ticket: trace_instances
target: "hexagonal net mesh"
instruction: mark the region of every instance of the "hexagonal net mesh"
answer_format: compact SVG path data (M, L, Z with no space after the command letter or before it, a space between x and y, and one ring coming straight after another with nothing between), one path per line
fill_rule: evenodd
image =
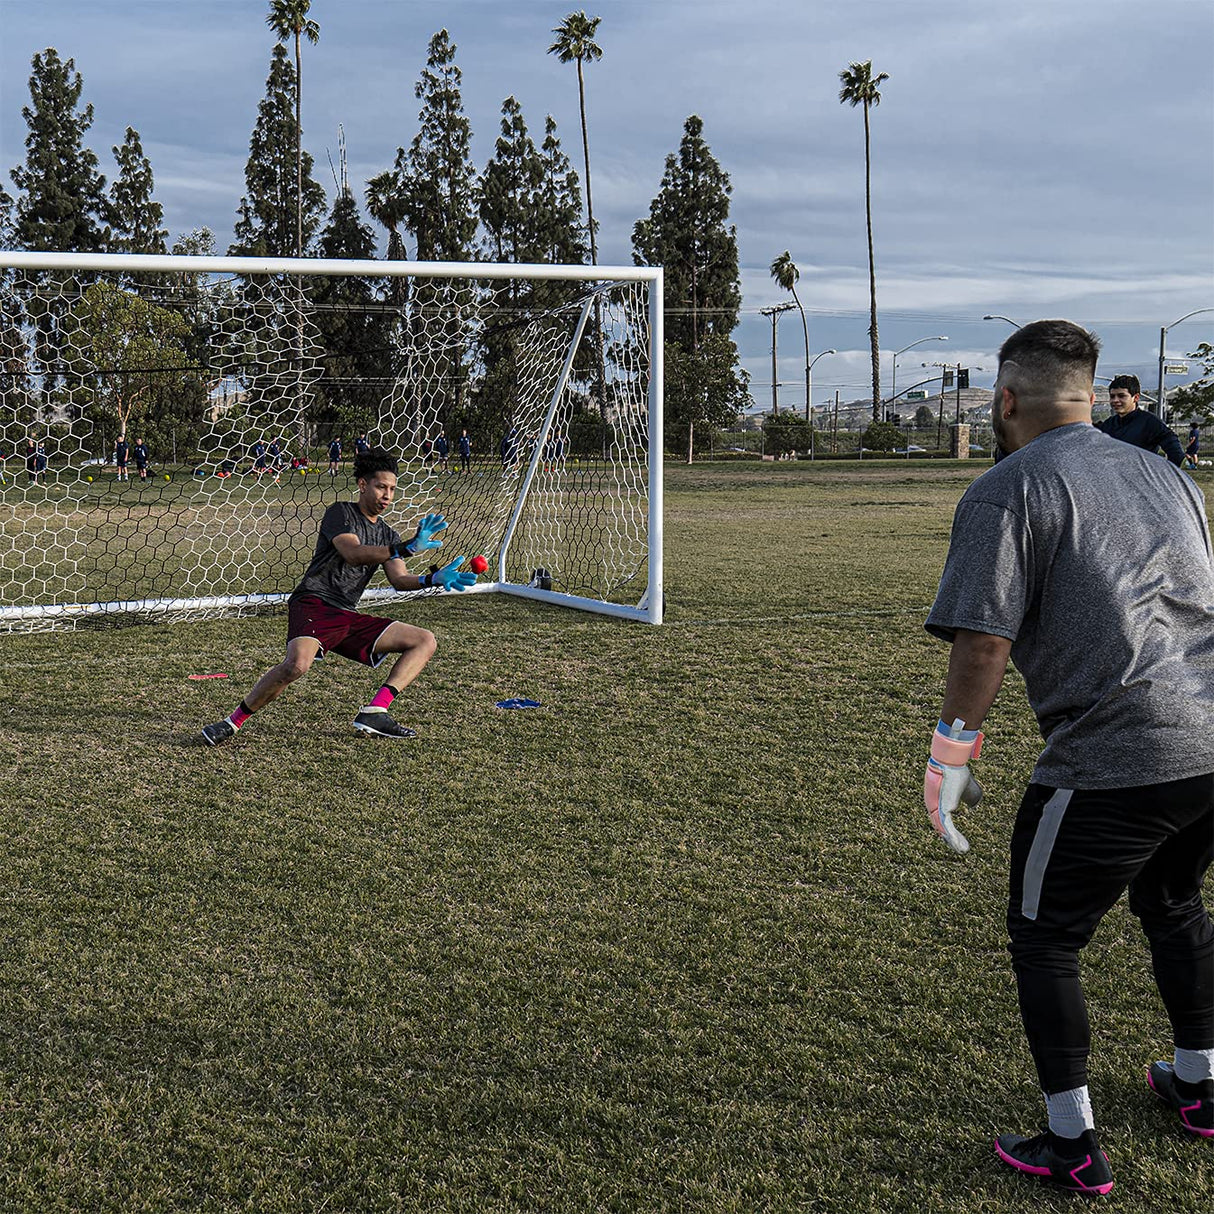
M219 259L91 257L0 253L0 630L39 630L152 617L195 619L285 602L311 557L321 516L332 501L355 496L351 457L364 445L389 450L400 462L397 502L387 520L407 536L418 516L437 509L449 519L442 556L484 554L491 568L481 589L495 589L659 622L660 536L660 423L649 403L661 381L650 314L654 272L613 282L609 268L562 278L550 267L476 267L476 277L418 263L315 263L324 273L283 272L284 263Z

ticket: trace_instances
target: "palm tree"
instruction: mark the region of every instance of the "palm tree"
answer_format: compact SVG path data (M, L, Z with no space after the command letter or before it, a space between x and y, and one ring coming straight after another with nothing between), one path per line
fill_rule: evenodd
M770 272L773 279L782 289L790 291L800 313L803 324L805 346L806 422L811 420L810 385L810 354L806 314L797 293L795 284L799 281L799 270L791 258L790 253L786 250L771 262Z
M302 164L301 129L301 37L306 37L313 46L319 42L320 31L318 23L307 17L311 0L270 0L270 11L266 18L266 23L275 33L279 41L285 41L293 37L294 42L296 75L295 86L296 154L297 180L297 224L296 257L302 256Z
M400 184L395 173L388 170L367 181L366 202L369 214L389 232L389 239L386 256L390 260L400 260L405 258L405 246L398 229L405 217L405 208Z
M600 17L588 17L583 10L568 15L552 32L557 38L548 49L548 54L556 54L561 64L577 60L579 101L585 165L589 239L592 265L597 264L597 251L591 192L590 167L585 103L583 61L593 62L602 59L602 50L593 40L601 21Z
M404 193L397 172L387 169L366 182L366 202L368 211L372 218L387 230L389 234L386 256L387 260L406 260L406 246L398 229L405 219ZM407 296L406 279L399 277L392 277L389 296L394 305L402 308Z
M840 72L839 77L842 84L839 94L840 103L863 106L865 139L866 209L870 287L870 337L872 357L873 391L873 421L880 421L880 368L871 207L871 146L869 110L881 102L879 86L890 77L885 73L873 74L871 60L863 63L851 63L848 69Z
M601 17L588 17L584 10L569 14L552 32L557 37L548 49L548 54L556 54L561 64L576 60L578 77L579 101L586 181L586 196L591 264L597 265L597 244L592 202L588 140L585 105L583 61L593 62L602 59L602 50L594 40ZM600 414L605 420L607 415L605 357L602 338L601 299L597 294L594 301L594 339L598 376L598 390Z

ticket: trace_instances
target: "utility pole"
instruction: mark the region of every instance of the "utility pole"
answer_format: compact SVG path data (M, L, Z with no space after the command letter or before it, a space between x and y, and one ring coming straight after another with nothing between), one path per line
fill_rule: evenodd
M773 416L778 416L778 386L779 388L777 361L777 322L780 314L790 310L797 305L790 301L766 308L760 309L760 314L771 318L772 324L772 410Z
M1166 418L1165 400L1164 394L1165 390L1165 345L1168 331L1167 327L1161 327L1159 347L1158 380L1157 402L1156 400L1155 411L1162 421Z
M1159 350L1158 375L1158 391L1155 411L1162 420L1166 420L1165 378L1167 372L1166 363L1166 340L1169 330L1175 327L1192 316L1214 312L1214 308L1202 308L1187 313L1178 320L1167 326L1161 327Z

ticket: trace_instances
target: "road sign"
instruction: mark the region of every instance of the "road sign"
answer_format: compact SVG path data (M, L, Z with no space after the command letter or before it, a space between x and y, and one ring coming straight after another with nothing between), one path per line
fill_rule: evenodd
M1165 364L1164 369L1165 374L1172 375L1184 375L1189 373L1189 367L1187 363L1176 362Z

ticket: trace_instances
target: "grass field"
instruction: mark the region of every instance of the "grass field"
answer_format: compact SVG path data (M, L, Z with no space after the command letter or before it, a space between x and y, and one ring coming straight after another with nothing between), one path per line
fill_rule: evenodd
M422 737L404 746L356 738L349 722L374 681L356 665L327 660L219 751L198 738L282 652L282 617L0 638L0 753L10 757L0 807L0 1211L720 1210L1013 1212L1075 1208L1075 1198L1041 1192L994 1160L994 1133L1037 1130L1042 1115L1004 946L1005 851L1014 809L1040 743L1017 676L1010 677L989 721L980 772L989 798L962 822L974 851L958 859L929 833L921 806L922 769L947 655L920 627L943 561L953 505L979 466L731 465L668 469L667 625L655 630L499 597L418 601L400 610L439 635L439 654L397 711ZM1214 1152L1184 1136L1145 1088L1143 1067L1170 1047L1139 931L1122 902L1102 925L1084 966L1096 1037L1092 1093L1118 1185L1102 1207L1114 1211L1206 1211L1214 1188ZM495 710L510 695L542 700L536 712Z

